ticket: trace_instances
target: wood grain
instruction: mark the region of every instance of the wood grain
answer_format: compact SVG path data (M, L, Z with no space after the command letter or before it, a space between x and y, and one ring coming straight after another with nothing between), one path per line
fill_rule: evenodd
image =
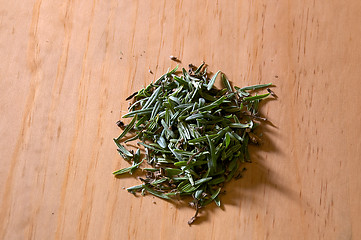
M141 1L137 0L109 1L84 0L52 1L47 0L9 1L1 0L0 9L0 154L0 239L361 239L361 162L361 99L360 95L361 57L361 2L357 0L342 1L286 0L264 1L260 0L220 1ZM116 152L112 139L120 133L115 123L127 109L126 96L155 79L175 63L169 60L169 55L177 56L185 67L190 63L198 64L205 60L211 71L222 70L238 86L269 82L274 82L278 100L265 102L262 113L274 124L264 126L264 145L251 148L254 162L247 166L248 170L243 179L228 184L222 210L214 206L203 212L198 224L189 227L186 223L194 211L186 206L176 205L151 197L134 197L121 188L137 184L134 178L115 179L110 172L127 165Z

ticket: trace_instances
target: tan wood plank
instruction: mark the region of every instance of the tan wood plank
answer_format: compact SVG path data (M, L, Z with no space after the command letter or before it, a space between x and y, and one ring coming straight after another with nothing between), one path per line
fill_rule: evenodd
M0 160L0 239L361 239L361 176L361 125L360 68L361 56L361 2L357 0L341 1L284 1L245 0L235 1L138 1L100 1L0 0ZM138 183L133 177L114 178L110 172L129 165L119 157L112 141L120 132L115 123L127 109L126 96L155 79L176 63L169 60L170 55L177 56L185 67L188 63L199 64L204 60L212 71L222 70L238 86L270 82L274 82L278 100L265 102L263 112L275 126L264 126L264 145L252 148L254 163L247 165L248 170L241 180L230 183L226 188L222 209L212 206L202 213L199 223L189 227L186 222L194 213L188 206L175 205L152 197L135 197L121 188Z

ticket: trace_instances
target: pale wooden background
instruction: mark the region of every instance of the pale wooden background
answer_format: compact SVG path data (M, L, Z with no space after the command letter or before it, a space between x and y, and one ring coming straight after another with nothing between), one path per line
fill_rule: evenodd
M361 239L361 136L361 0L296 1L277 0L203 1L150 1L128 0L96 1L0 0L0 7L0 191L0 239ZM127 107L126 96L153 80L176 63L169 60L169 54L179 57L184 65L206 61L212 71L222 70L238 86L260 83L274 82L279 99L267 102L263 107L263 113L275 126L264 126L264 144L258 149L252 148L254 164L249 165L244 178L228 185L223 210L212 206L200 218L199 224L190 227L185 223L193 214L193 210L150 197L134 197L121 188L137 184L134 178L115 179L110 172L128 165L119 156L111 139L121 133L115 124Z

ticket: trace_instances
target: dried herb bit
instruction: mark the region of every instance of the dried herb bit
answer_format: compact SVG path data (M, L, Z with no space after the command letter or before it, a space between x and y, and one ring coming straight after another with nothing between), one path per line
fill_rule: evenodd
M126 100L127 101L131 99L136 95L138 94L138 92L134 92L134 93L127 97Z
M121 120L118 120L116 123L116 124L119 128L124 129L125 127L124 121L123 123Z
M238 171L245 162L250 162L248 150L248 143L261 144L261 139L254 133L254 129L266 119L259 116L259 103L270 95L277 96L268 87L273 84L261 84L240 88L232 85L223 73L218 71L209 79L205 62L198 66L189 65L189 72L183 68L181 74L176 73L178 66L159 77L155 82L136 92L126 99L133 99L133 103L129 108L129 112L122 117L132 119L127 126L119 120L116 124L124 130L115 140L119 154L132 165L128 167L113 172L114 176L127 173L132 174L145 162L149 165L142 169L145 177L138 177L142 184L127 188L130 193L150 194L163 199L172 200L187 196L191 196L194 200L190 203L195 209L195 215L187 222L190 226L197 218L199 209L213 202L219 207L221 203L221 195L224 191L223 186L232 179L241 177L243 171ZM126 143L132 141L137 141L138 150L134 152L126 149L122 142ZM215 81L219 75L224 88L218 89L214 87ZM254 92L267 88L268 93L260 94ZM140 153L140 149L145 149L144 157ZM172 60L179 61L176 57L170 56Z
M177 57L171 55L170 58L170 59L174 61L178 60Z
M195 215L188 221L188 225L194 224L193 223L196 219L197 218L200 207L199 208L197 200L194 204L190 204L190 205L194 205L194 206L196 210Z
M267 90L274 98L278 98L278 96L269 88L267 88Z

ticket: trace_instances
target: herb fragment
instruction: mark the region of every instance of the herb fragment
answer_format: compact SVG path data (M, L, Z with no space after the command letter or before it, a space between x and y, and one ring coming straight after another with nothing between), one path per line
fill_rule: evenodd
M134 92L134 93L127 97L126 99L127 101L131 99L136 95L138 94L138 92Z
M119 128L124 129L125 127L124 123L120 120L119 119L116 123L116 124Z

